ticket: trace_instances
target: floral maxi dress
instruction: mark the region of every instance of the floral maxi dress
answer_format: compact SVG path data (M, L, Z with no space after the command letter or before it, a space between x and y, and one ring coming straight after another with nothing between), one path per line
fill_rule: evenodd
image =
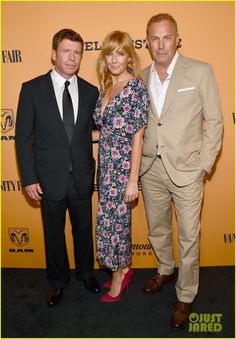
M145 85L143 81L133 77L108 104L101 116L101 109L104 92L101 90L96 106L94 114L94 120L100 131L100 136L98 152L98 171L97 176L99 196L96 231L97 257L100 264L105 266L114 271L121 267L127 266L131 261L131 204L124 201L126 185L130 174L131 164L131 154L133 137L138 131L143 126L147 123L147 113L149 109L149 99Z

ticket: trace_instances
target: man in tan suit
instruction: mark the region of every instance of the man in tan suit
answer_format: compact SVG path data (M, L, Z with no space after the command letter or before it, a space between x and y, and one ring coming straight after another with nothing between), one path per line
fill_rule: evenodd
M160 14L152 17L147 24L147 44L153 60L153 64L142 71L142 77L147 85L151 99L151 109L149 113L149 119L144 138L143 154L140 174L147 218L149 226L149 238L159 262L157 273L144 285L144 291L149 294L158 292L162 285L173 279L174 267L174 261L172 251L172 200L175 207L178 223L179 255L179 272L176 284L177 302L172 318L171 324L174 329L179 330L186 326L192 309L192 303L198 293L199 277L199 235L200 225L199 221L203 194L203 184L205 173L210 173L221 146L221 141L223 125L221 110L217 87L211 66L206 63L187 58L177 52L180 41L176 21L170 14Z

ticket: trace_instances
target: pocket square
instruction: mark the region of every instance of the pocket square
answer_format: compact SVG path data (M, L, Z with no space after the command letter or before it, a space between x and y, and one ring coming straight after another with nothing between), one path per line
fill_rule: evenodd
M177 90L177 92L181 92L193 90L196 88L194 87L189 87L185 88L182 88Z

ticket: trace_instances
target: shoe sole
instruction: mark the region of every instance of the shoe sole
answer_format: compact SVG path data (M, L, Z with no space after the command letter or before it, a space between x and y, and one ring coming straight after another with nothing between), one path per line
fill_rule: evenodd
M177 332L178 332L184 329L188 326L189 322L187 322L187 323L183 325L180 327L173 327L171 326L174 331Z
M51 304L49 304L47 303L48 308L52 308L58 304L60 302L61 298L60 299Z

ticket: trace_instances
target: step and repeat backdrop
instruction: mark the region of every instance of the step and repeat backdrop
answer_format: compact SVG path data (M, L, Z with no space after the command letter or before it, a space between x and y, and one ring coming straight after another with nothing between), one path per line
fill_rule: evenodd
M234 259L234 134L234 2L83 2L6 2L2 1L2 98L1 117L2 175L1 180L2 202L2 267L45 268L45 261L43 231L40 208L25 196L17 166L15 150L15 125L19 92L23 82L45 73L52 67L50 59L52 36L62 28L71 28L79 32L85 41L84 52L79 75L97 86L96 63L103 40L106 34L113 30L121 30L129 32L133 39L135 47L140 58L142 67L146 67L151 61L145 41L146 23L151 16L163 12L168 12L176 18L182 43L180 51L183 55L211 63L215 71L220 93L225 124L222 149L212 175L206 180L205 193L201 218L201 239L200 266L233 265ZM133 207L132 216L132 240L133 267L138 268L156 267L156 259L148 239L148 231L141 191L140 189L138 201ZM72 240L70 223L67 215L66 236L71 267L74 268ZM173 233L174 253L178 267L177 229L175 215L173 221ZM96 187L93 196L93 226L95 235L95 216L98 198ZM94 144L94 158L97 159L97 144ZM95 268L99 266L95 260Z

